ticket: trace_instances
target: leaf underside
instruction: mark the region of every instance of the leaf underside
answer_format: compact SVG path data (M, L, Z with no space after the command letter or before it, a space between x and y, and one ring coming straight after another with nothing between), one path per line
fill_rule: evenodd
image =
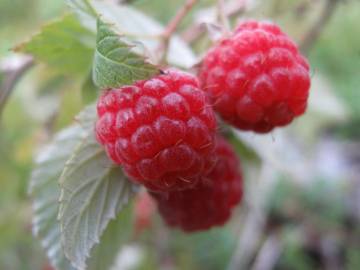
M85 108L76 118L78 123L73 125L57 134L54 139L38 156L30 181L29 193L33 198L34 217L33 228L34 234L38 236L52 264L56 269L95 269L100 266L104 269L108 269L112 263L122 242L128 238L130 224L129 218L126 214L122 214L107 228L110 221L115 218L131 197L135 188L133 184L125 178L120 168L113 165L108 159L104 151L97 143L93 135L93 127L96 115L95 106L91 105ZM115 242L111 241L111 237L106 237L110 233L116 235L119 240ZM104 233L101 243L91 250ZM89 266L86 268L86 261L91 251ZM61 197L59 210L59 195ZM58 215L61 220L56 220Z

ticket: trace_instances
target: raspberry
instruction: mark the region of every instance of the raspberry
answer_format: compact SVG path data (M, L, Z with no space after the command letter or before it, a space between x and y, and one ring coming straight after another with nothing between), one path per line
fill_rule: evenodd
M224 120L242 130L251 130L261 133L269 132L275 127L288 125L296 117L304 113L306 109L310 83L308 62L299 52L296 45L277 25L266 22L247 21L239 25L231 36L222 40L207 52L199 72L199 77L202 88L209 93L216 111L221 115Z
M207 101L205 93L199 89L198 80L192 75L175 70L170 70L151 79L137 82L133 85L105 91L98 101L97 109L99 118L95 130L97 139L100 144L104 145L108 155L115 163L122 165L126 174L136 182L144 185L149 189L155 191L163 191L185 189L195 185L202 174L210 169L214 162L211 160L214 149L214 136L216 128L216 121L214 113Z
M153 199L148 193L144 191L138 194L135 201L134 216L135 214L135 231L137 235L139 234L147 228L151 227L151 219L153 214L155 210L155 203Z
M157 202L160 213L168 225L172 227L178 227L187 232L210 229L210 227L222 225L229 219L233 207L240 202L242 195L242 178L239 166L239 161L231 146L223 138L219 137L217 140L216 153L218 160L211 172L205 176L194 188L181 191L176 191L165 193L151 193Z

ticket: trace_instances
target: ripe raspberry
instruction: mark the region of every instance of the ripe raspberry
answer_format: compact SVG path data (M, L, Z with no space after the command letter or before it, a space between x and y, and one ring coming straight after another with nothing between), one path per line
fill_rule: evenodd
M239 161L231 146L222 138L218 136L216 150L216 154L218 157L218 161L212 171L208 174L192 189L181 191L176 191L165 193L152 193L153 197L156 199L160 213L168 225L172 227L178 227L187 232L210 229L210 227L222 225L230 218L232 208L242 199L242 178Z
M155 210L155 203L153 199L148 193L144 191L145 192L140 192L137 196L135 202L134 214L135 218L135 232L137 235L139 234L147 228L151 226L151 222L152 216Z
M199 72L201 87L210 94L215 109L226 121L243 130L252 130L256 132L263 133L271 131L274 127L288 125L295 117L305 113L310 84L308 61L299 53L296 45L277 25L266 22L247 21L239 25L231 36L224 39L207 53Z
M169 70L164 73L149 80L139 81L132 85L106 91L99 99L97 107L99 119L96 124L96 135L98 142L105 146L109 157L117 164L122 164L125 171L133 180L144 185L149 189L155 191L161 191L176 190L188 188L196 184L202 174L210 169L214 162L211 161L212 153L214 149L214 137L216 126L216 120L212 109L207 102L205 93L199 89L197 77L175 70Z

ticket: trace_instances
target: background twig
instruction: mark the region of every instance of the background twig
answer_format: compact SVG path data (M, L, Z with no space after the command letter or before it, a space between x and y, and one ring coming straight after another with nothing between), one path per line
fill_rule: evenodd
M21 76L33 65L34 61L32 57L15 55L5 59L0 62L0 75L2 78L0 81L0 117L7 101L14 87Z
M238 242L231 259L228 268L230 270L248 269L248 266L257 249L258 245L263 233L268 212L265 209L265 200L271 189L276 178L272 166L264 161L257 183L253 183L251 190L251 194L247 195L249 208L244 219L244 225L242 230L239 235Z
M305 35L300 43L300 48L303 53L306 54L308 53L310 49L317 40L319 37L324 27L331 17L335 10L337 5L340 0L326 0L326 2L321 14L320 15L315 23Z
M278 234L274 233L267 237L259 252L252 269L255 270L269 270L273 269L277 262L281 254L283 248L283 244Z

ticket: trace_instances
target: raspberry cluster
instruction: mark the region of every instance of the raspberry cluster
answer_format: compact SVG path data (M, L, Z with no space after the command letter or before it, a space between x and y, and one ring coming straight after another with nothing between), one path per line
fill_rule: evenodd
M309 66L305 58L299 52L295 43L274 24L262 22L250 21L240 24L230 36L225 37L206 54L198 73L199 81L195 76L173 69L169 69L148 80L138 81L131 85L105 90L98 101L97 108L98 118L95 129L96 137L99 143L103 145L109 157L113 162L122 166L125 172L133 181L146 187L157 203L160 214L169 226L176 227L186 231L202 230L223 224L229 219L232 209L242 199L242 178L239 161L230 144L216 132L216 120L214 110L227 122L242 130L250 130L261 133L269 132L276 127L287 125L296 117L305 112L310 85ZM135 210L139 229L147 226L152 210L150 197L145 195L139 199Z
M271 131L274 127L288 125L295 117L305 113L310 85L309 66L305 58L300 54L296 45L277 25L266 22L248 21L239 25L232 35L223 39L208 51L199 72L199 78L203 89L208 92L211 97L215 110L221 115L224 120L242 130L252 130L256 132L263 133Z

